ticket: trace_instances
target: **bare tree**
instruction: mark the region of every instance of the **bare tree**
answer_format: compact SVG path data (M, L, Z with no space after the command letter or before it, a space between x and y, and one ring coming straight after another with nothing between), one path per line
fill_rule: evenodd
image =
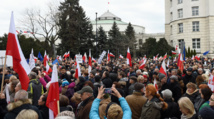
M42 13L40 9L26 9L24 18L21 20L20 21L24 28L25 29L32 32L32 36L37 40L42 40L42 38L45 42L45 46L44 46L51 56L56 55L55 50L55 43L57 39L58 41L58 35L59 29L57 25L58 23L58 8L51 4L49 4L48 7L47 11L42 11Z

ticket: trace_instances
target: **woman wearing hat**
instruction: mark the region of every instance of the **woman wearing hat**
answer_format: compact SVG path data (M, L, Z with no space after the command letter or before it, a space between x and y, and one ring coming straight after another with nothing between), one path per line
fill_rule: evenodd
M145 95L148 99L146 103L142 108L141 116L140 119L160 119L161 117L161 109L164 110L166 110L168 106L166 102L161 98L160 94L158 94L156 88L152 85L147 85L145 93Z

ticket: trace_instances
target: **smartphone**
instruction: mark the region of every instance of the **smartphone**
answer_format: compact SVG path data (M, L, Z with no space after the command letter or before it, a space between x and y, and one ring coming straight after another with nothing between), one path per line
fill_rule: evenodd
M105 88L104 93L106 93L111 94L112 92L111 88Z

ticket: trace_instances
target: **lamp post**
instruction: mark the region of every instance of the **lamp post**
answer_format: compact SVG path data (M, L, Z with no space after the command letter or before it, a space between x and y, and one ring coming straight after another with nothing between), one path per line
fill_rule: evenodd
M97 49L98 51L97 46L97 11L96 14L96 38L95 36L96 44L96 58L98 56L97 53Z

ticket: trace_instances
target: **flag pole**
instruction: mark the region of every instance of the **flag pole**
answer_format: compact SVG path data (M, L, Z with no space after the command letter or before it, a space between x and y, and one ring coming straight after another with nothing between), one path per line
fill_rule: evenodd
M3 74L2 79L1 90L1 94L3 90L4 79L5 75L5 71L6 63L7 56L5 54L5 59L3 69Z
M58 113L59 115L60 111L59 101L57 101Z

